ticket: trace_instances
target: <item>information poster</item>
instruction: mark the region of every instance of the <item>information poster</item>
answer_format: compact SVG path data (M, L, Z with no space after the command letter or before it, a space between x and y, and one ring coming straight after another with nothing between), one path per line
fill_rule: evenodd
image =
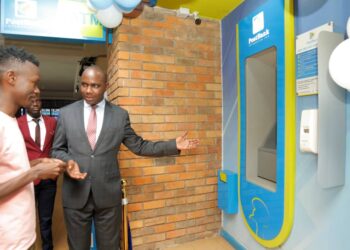
M296 91L298 96L302 96L318 94L318 71L317 54L318 36L321 31L326 31L333 32L333 24L334 23L330 22L326 24L304 33L297 36L296 41Z

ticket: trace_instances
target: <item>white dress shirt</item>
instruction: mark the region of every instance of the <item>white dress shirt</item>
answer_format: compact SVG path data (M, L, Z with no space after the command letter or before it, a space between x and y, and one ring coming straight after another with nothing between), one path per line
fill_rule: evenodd
M46 129L44 121L42 116L39 117L40 135L40 149L43 150L46 134ZM35 118L31 117L27 112L26 117L27 115L27 119L30 135L34 142L35 140L35 136L36 122L33 121L33 119Z
M103 99L102 101L97 104L96 111L97 124L96 131L96 141L97 141L101 131L104 117L105 104L105 100ZM85 132L87 129L88 121L91 110L91 105L87 103L84 100L84 122Z

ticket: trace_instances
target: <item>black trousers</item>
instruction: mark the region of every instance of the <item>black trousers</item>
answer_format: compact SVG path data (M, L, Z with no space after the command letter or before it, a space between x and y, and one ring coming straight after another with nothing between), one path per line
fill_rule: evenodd
M89 250L91 243L91 233L92 221L94 221L97 250L115 250L119 249L120 241L121 213L121 206L119 206L108 208L97 208L94 202L91 191L86 205L81 209L73 209L64 207L64 214L68 237L69 250Z
M52 229L52 218L54 207L55 198L56 192L56 186L57 188L56 180L48 180L43 180L37 185L35 185L35 192L36 204L38 209L39 221L40 231L42 242L42 250L53 250Z

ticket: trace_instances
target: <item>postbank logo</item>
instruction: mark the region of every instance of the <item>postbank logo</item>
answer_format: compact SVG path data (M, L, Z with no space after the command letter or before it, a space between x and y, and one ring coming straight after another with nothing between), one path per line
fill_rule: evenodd
M269 29L265 29L265 27L264 12L262 11L260 12L252 18L252 33L254 36L249 38L248 40L248 44L251 45L252 45L263 39L268 37L270 33Z

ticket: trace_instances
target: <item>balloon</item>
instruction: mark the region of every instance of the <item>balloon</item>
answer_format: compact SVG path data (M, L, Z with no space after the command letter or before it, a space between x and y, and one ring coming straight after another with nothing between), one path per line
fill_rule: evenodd
M129 13L133 11L138 5L141 1L142 0L114 0L115 5L123 12L125 13Z
M88 0L88 1L94 9L99 10L105 9L109 7L113 4L113 0Z
M122 12L117 9L114 5L112 5L106 9L98 10L96 14L97 19L101 22L102 25L108 28L114 28L118 26L121 23L123 16Z
M350 62L350 39L347 39L341 43L335 48L330 57L329 64L329 71L331 76L336 83L340 86L346 89L350 90L350 72L349 68Z
M97 12L97 9L94 8L91 3L90 0L87 0L87 6L89 10L95 13Z
M347 23L347 34L350 39L350 18L349 16Z

